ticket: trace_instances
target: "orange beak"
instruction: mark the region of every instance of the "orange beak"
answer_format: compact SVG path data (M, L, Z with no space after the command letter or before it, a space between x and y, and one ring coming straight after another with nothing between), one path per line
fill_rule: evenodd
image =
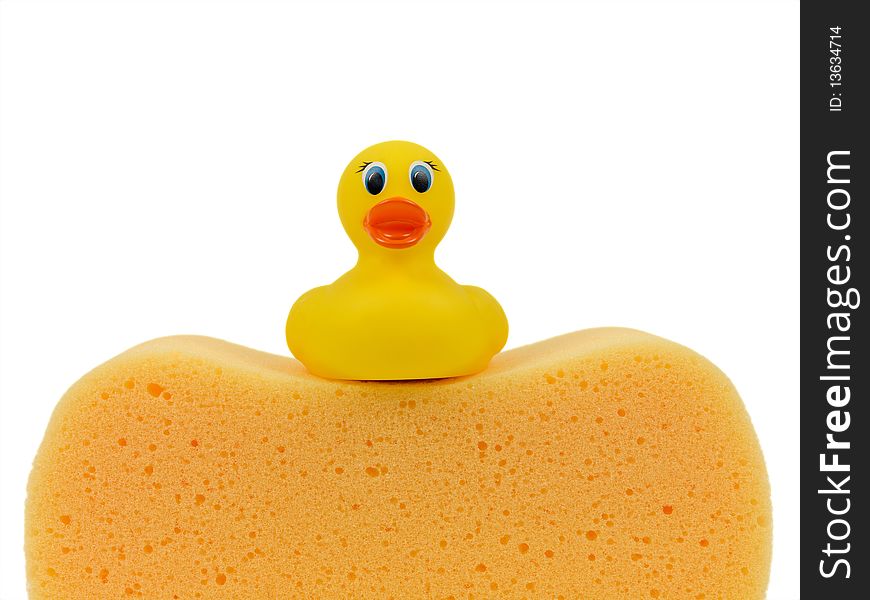
M411 247L420 241L428 231L431 226L431 221L427 212L415 202L402 197L395 197L383 201L371 207L364 220L363 225L369 234L376 243L386 248L399 249Z

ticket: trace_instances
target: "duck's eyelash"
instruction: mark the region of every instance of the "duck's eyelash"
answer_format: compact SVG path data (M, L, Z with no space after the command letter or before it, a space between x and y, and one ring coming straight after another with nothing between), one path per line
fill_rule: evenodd
M424 162L428 165L435 171L441 172L440 171L437 167L437 165L433 162L435 161L422 161Z
M359 173L365 170L365 169L368 165L372 164L372 161L365 162L365 160L359 167L356 173Z

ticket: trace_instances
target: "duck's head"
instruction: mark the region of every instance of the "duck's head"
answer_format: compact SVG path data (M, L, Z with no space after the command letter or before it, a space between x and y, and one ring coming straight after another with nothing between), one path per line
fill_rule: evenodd
M407 141L389 141L374 145L360 152L349 164L342 175L338 189L338 209L342 223L348 235L361 254L388 253L393 256L430 256L449 228L454 209L454 187L449 173L434 154L422 146Z

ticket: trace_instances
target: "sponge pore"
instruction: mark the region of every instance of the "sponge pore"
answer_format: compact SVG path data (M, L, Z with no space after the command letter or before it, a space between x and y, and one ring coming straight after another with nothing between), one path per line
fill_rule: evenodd
M86 375L60 400L34 462L26 507L26 554L31 599L100 599L134 597L162 599L381 598L762 599L767 585L771 548L771 511L768 479L755 433L735 388L717 368L694 352L660 338L624 328L582 331L500 354L484 373L464 378L401 383L328 381L311 376L295 361L208 338L177 337L154 340L125 352Z

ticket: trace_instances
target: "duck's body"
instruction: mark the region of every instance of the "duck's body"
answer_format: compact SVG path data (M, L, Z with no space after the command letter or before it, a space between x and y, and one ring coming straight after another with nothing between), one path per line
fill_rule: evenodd
M506 340L507 320L495 299L482 289L458 284L437 267L429 273L392 272L376 275L354 269L330 285L313 289L302 296L294 305L288 318L287 331L291 351L311 371L327 378L394 380L448 377L478 372L484 369L492 356L502 348ZM314 340L318 342L305 344L300 340Z
M339 188L339 211L346 229L360 251L358 265L330 285L315 288L299 298L290 311L286 329L288 345L292 353L314 374L334 379L397 380L451 377L480 372L503 346L507 337L507 320L498 302L483 289L458 284L434 264L434 249L449 224L452 213L452 185L443 167L438 169L441 194L432 193L425 198L408 199L436 189L431 179L423 193L413 189L413 179L389 182L386 169L398 161L398 170L432 156L424 148L405 142L387 142L364 151L361 155L374 154L384 169L384 184L375 194L346 174ZM379 202L370 196L380 196L387 186L404 194ZM354 184L364 190L365 196L354 189Z

